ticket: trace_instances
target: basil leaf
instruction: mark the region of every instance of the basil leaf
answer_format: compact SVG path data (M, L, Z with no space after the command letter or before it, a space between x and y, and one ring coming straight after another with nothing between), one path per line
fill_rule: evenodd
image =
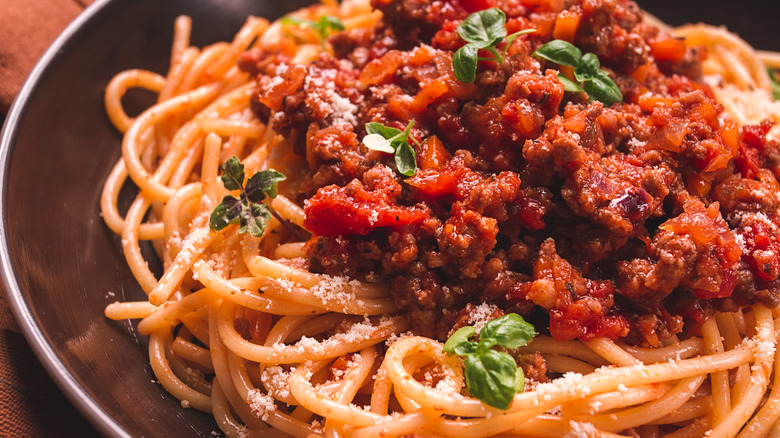
M480 331L480 339L490 338L495 339L496 343L501 346L507 348L517 348L525 345L536 335L533 325L527 322L520 316L514 313L511 313L487 322Z
M504 410L509 408L515 394L516 382L516 373L517 367L514 360L510 355L493 350L489 350L481 354L470 354L465 357L465 373L467 388L470 394L488 405Z
M456 79L463 83L470 83L474 82L476 76L478 49L471 44L467 44L456 51L453 57L453 69Z
M464 342L457 345L452 349L454 353L459 356L464 356L472 354L477 352L478 346L478 342Z
M776 79L774 71L772 69L768 69L769 76L771 84L772 96L774 100L780 100L780 82Z
M506 45L504 50L504 54L505 53L517 37L521 35L526 34L532 33L536 31L536 29L526 29L519 31L507 36L506 39Z
M544 59L563 65L574 67L578 66L582 57L581 51L575 46L565 41L556 39L549 42L538 48L534 53L536 55Z
M502 64L508 48L519 35L536 31L533 29L528 29L514 33L507 38L506 25L506 14L496 7L472 13L457 26L457 31L459 35L467 44L456 51L453 57L453 69L456 79L464 83L472 83L475 79L477 66L477 62L481 59L493 61L497 63ZM481 58L477 56L480 49L486 49L492 54L493 58ZM495 46L506 38L507 39L503 51L499 52Z
M277 184L280 182L286 180L286 176L283 174L273 169L267 169L256 173L247 181L245 191L247 199L253 202L261 202L267 197L274 198L278 195Z
M283 25L295 25L308 27L316 31L322 43L334 31L338 31L346 29L338 17L326 15L327 16L321 16L316 22L309 20L302 19L292 16L286 16L279 21Z
M515 378L515 391L516 393L520 393L524 392L525 382L524 373L522 369L523 368L517 367Z
M476 351L479 355L483 353L490 350L494 346L498 344L497 339L490 337L480 336L480 340L477 344Z
M222 166L223 173L221 178L226 189L231 190L238 190L242 188L245 175L244 172L244 166L237 157L233 156L228 159Z
M313 24L314 23L308 20L304 20L294 16L289 15L284 17L279 21L283 25L303 25L309 23L309 24Z
M415 151L409 144L410 139L417 144L419 144L415 138L410 135L414 120L408 123L403 131L389 127L377 122L370 122L365 125L366 132L369 133L363 139L363 144L370 149L390 153L394 153L394 158L396 166L400 173L406 176L413 176L416 172L417 168Z
M247 206L245 203L239 217L241 225L239 229L239 233L247 232L254 237L261 237L264 231L267 222L271 219L271 215L264 203L262 204L249 203Z
M576 83L567 78L566 76L561 73L558 74L558 79L564 86L564 90L570 92L582 92L584 91L582 87Z
M619 89L615 83L604 70L599 70L593 80L585 82L583 85L583 89L588 93L591 99L603 102L606 107L622 100L623 96Z
M404 136L402 144L395 150L395 161L398 171L405 176L413 176L416 172L417 168L416 161L416 155L413 149L408 142L408 138Z
M591 80L595 77L600 67L600 63L598 57L592 53L586 53L581 59L579 64L574 71L574 75L577 81L581 82Z
M332 31L338 31L346 29L340 19L334 16L326 15L320 17L317 22L315 26L318 31L319 31L323 38L327 37Z
M468 342L468 339L476 333L476 329L472 326L464 326L459 329L451 335L445 343L442 350L446 353L450 355L454 354L454 349L457 345Z
M394 153L394 149L389 140L379 134L369 134L363 138L363 144L370 149L388 153Z
M496 7L476 12L471 14L457 26L457 31L463 40L473 44L479 49L494 45L501 41L507 34L504 25L506 21L506 17L503 11Z
M367 134L377 134L381 135L384 139L391 139L403 133L402 131L396 128L386 126L380 123L376 122L369 122L365 124L365 129Z
M221 202L221 203L216 206L209 219L209 225L212 230L218 231L237 221L243 207L235 197L231 196L225 196Z
M414 119L408 123L403 131L392 139L390 140L393 141L399 139L404 136L407 141L410 138L415 141L413 137L410 137L412 127L413 127L415 123Z

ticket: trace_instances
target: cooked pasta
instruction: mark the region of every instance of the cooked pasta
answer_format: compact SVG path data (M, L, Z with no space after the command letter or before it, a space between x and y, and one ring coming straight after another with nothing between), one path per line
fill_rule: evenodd
M462 358L445 353L436 329L423 330L386 275L355 277L312 269L309 260L312 242L309 210L298 204L313 170L295 140L307 132L280 135L272 121L257 117L257 96L290 79L284 72L316 62L320 55L346 51L321 28L304 24L336 16L346 32L361 35L385 25L383 12L360 0L325 3L293 12L293 22L250 17L232 41L199 48L190 46L191 21L185 16L176 20L168 75L133 69L116 75L105 90L105 106L112 123L123 133L122 154L106 180L100 202L106 226L119 235L127 263L149 300L108 304L104 313L111 319L139 319L138 332L149 337L149 356L156 379L184 407L210 413L226 437L291 435L296 436L495 436L684 437L773 436L780 431L780 391L772 381L780 370L775 346L780 329L780 312L757 293L750 302L710 307L700 318L664 335L648 332L646 338L626 336L636 329L614 319L619 335L604 328L594 336L585 331L571 337L536 324L537 336L528 344L509 352L515 357L536 357L544 363L545 378L527 376L525 391L516 393L508 409L495 408L468 394ZM688 191L702 200L737 156L737 128L769 120L780 123L780 105L772 100L767 66L780 67L776 54L758 52L724 29L699 25L668 29L690 46L707 50L702 79L724 111L720 115L704 104L696 108L718 129L733 156L701 166L701 176L687 173ZM288 176L269 205L272 213L260 238L241 232L236 224L215 231L209 217L229 191L220 178L225 161L239 157L247 176L272 167ZM573 40L584 6L566 6L552 2L520 2L554 9L546 23L556 38ZM415 99L400 102L408 108L425 107L453 90L452 66L446 78L427 81ZM125 113L121 98L131 87L157 92L157 102L135 118ZM617 80L625 98L646 114L683 98L626 92L626 81ZM240 59L253 50L281 53L289 64L252 57L259 71L276 62L276 74L242 71ZM444 328L482 323L503 313L488 305L457 320L442 318ZM358 123L343 95L328 107L336 127ZM528 282L526 301L550 310L541 297L546 283L535 274L514 282ZM426 65L453 57L450 52L425 45L411 51ZM779 194L775 166L759 165L754 178ZM131 180L139 189L126 213L117 206L121 188ZM402 67L401 60L387 68L364 62L374 84ZM150 241L165 271L155 276L140 247ZM532 32L507 44L509 57L536 44ZM566 91L573 104L560 111L567 116L594 103ZM507 13L512 30L530 26L532 19ZM572 269L552 248L553 274ZM652 47L657 58L673 49L662 45ZM639 83L647 72L638 68L630 75ZM776 127L764 132L770 140L780 138ZM701 213L722 216L710 203ZM680 146L661 148L667 154L678 153ZM431 158L418 148L418 163ZM700 300L728 298L714 293ZM541 135L529 127L525 138ZM546 251L548 243L539 243L535 251ZM658 228L667 231L674 217ZM478 72L491 62L482 60ZM373 221L383 220L374 210Z

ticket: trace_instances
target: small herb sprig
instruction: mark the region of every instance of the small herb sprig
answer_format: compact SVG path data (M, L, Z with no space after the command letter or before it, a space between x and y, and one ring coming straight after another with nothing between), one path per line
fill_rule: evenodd
M370 149L394 154L396 166L399 172L406 176L412 176L417 172L416 156L415 152L409 143L410 138L419 148L421 145L410 133L415 121L410 121L403 131L396 128L389 127L377 122L372 122L366 123L365 127L367 135L363 139L363 144Z
M552 40L536 50L535 55L552 62L574 68L574 76L577 82L571 80L562 74L558 73L558 78L564 85L565 91L576 92L586 92L592 100L598 100L608 106L622 100L623 96L616 84L609 76L607 72L600 68L600 62L597 56L591 52L583 55L579 48L568 42L561 40Z
M340 31L345 29L344 25L338 17L327 15L323 15L316 21L303 19L293 16L286 16L280 20L281 24L286 25L297 25L311 28L316 32L321 43L324 44L325 41L330 34L336 31Z
M456 51L453 57L453 69L456 79L464 83L474 82L476 76L477 62L481 60L494 61L501 64L508 48L517 37L522 34L534 32L536 29L527 29L512 34L507 37L507 32L505 27L506 14L496 7L472 13L457 26L458 35L468 43ZM478 57L478 53L481 48L487 50L492 54L493 58ZM507 43L502 53L495 47L505 38Z
M209 223L211 229L217 231L221 230L231 224L240 223L239 233L247 232L254 237L261 237L266 225L272 214L271 207L265 202L267 198L274 198L278 195L277 184L287 179L285 175L273 169L264 170L256 173L244 183L245 176L244 166L236 156L228 159L223 165L221 179L226 189L231 190L240 190L239 198L229 195L225 196L212 212Z
M491 406L506 410L510 406L515 393L524 391L525 380L522 368L518 367L513 357L507 353L491 349L496 345L511 349L526 345L535 335L534 327L517 314L511 313L487 322L479 332L479 342L468 341L477 332L473 326L465 326L456 331L444 344L443 351L450 355L456 354L464 357L464 365L467 388L470 394Z
M771 84L771 88L772 92L771 92L773 100L780 100L780 80L776 79L779 75L772 69L768 69L768 72Z

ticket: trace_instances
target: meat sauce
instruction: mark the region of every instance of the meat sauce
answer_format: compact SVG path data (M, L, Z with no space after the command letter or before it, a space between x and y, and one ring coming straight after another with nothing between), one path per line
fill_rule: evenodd
M258 79L252 105L258 116L293 141L309 170L298 194L306 209L305 227L315 235L306 246L311 271L391 283L395 301L407 311L416 333L441 339L469 321L470 311L484 303L526 316L557 339L589 339L600 336L654 346L717 310L732 310L757 300L778 305L780 250L777 173L780 144L765 138L771 124L739 127L727 118L702 79L701 62L706 54L644 22L636 4L618 0L372 0L384 18L375 28L344 31L328 37L332 52L325 51L310 65L293 65L290 54L252 50L242 57L240 66ZM465 42L457 35L457 25L472 12L496 5L506 12L508 33L533 28L536 32L519 36L508 48L504 63L480 61L475 83L463 84L453 77L452 56ZM607 107L583 94L565 92L554 65L532 55L537 48L554 38L571 41L585 53L595 53L623 93L623 101ZM408 178L397 172L392 155L369 149L361 143L368 121L403 130L412 120L418 171Z

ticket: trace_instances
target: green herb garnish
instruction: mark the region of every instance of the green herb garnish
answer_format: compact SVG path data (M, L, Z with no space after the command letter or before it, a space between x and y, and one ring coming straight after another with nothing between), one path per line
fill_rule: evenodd
M244 185L245 174L243 165L236 156L228 159L222 166L223 173L221 179L225 188L229 190L240 190L239 198L229 195L225 196L215 208L210 217L209 224L212 230L219 231L231 224L240 223L239 233L247 232L254 237L261 237L266 225L272 214L271 207L265 202L267 198L276 198L278 182L286 180L286 176L272 168L255 173Z
M477 62L481 60L494 61L501 64L508 48L519 35L534 32L536 29L528 29L520 31L508 36L505 27L506 17L503 11L495 7L473 13L458 25L457 30L460 37L468 43L456 51L453 57L453 69L456 79L464 83L470 83L474 81L476 76ZM488 58L479 57L477 52L481 49L487 49L494 57ZM507 43L503 51L499 52L496 47L505 37Z
M363 139L363 144L370 149L394 154L396 166L399 172L406 176L412 176L417 172L416 156L415 152L409 143L409 138L419 147L421 145L410 133L415 121L410 121L403 131L395 128L389 127L377 122L372 122L366 123L365 127L367 135Z
M774 100L780 100L780 80L777 79L775 75L775 71L770 68L768 71L771 84L771 88L772 96Z
M511 313L487 322L480 331L478 342L468 341L476 332L474 326L465 326L456 331L444 344L443 351L450 355L464 356L464 372L469 393L488 405L505 410L509 408L515 393L524 391L524 375L512 356L507 353L491 349L496 345L506 348L517 348L525 345L535 336L534 327L517 314Z
M608 106L622 100L623 96L616 84L609 76L605 70L601 69L598 57L592 53L583 54L577 47L563 40L553 40L540 47L534 54L549 61L574 68L574 76L577 82L571 80L562 74L558 73L558 78L564 85L565 91L574 92L586 92L592 100L598 100Z
M280 20L281 24L286 25L295 25L308 27L314 30L318 35L320 42L324 44L325 39L332 33L336 31L340 31L345 29L344 25L338 17L327 15L325 15L320 17L317 21L307 20L292 16L286 16Z

